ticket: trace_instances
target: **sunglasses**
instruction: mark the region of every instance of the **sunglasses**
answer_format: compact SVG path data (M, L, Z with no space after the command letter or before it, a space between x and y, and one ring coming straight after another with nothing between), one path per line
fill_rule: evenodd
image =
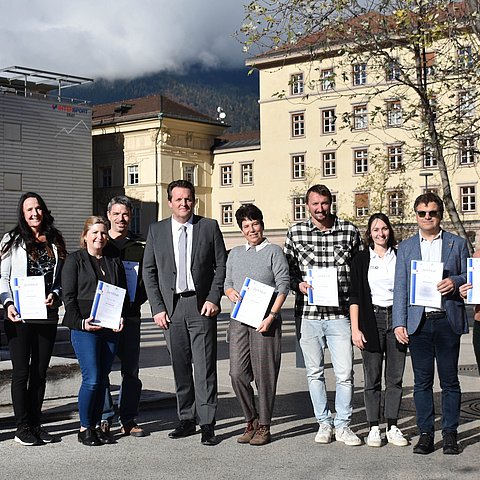
M431 210L433 211L416 211L416 213L420 218L424 218L426 215L428 213L430 217L434 218L440 216L440 212L436 210Z

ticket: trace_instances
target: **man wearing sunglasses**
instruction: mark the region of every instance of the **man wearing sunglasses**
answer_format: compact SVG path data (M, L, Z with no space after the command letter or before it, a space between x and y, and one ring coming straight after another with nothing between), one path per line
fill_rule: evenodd
M396 268L393 307L393 326L396 337L400 343L409 345L414 373L414 400L420 437L412 452L418 454L428 454L434 452L434 424L435 418L433 388L435 364L436 363L442 394L442 429L444 454L458 454L457 431L459 420L461 396L460 386L457 372L461 335L468 331L467 317L464 304L459 294L459 287L466 282L466 260L468 256L467 243L463 238L445 231L440 226L443 215L443 201L435 194L430 192L419 196L414 203L414 207L419 233L401 243L398 250ZM442 296L441 309L414 305L410 305L410 277L412 260L443 262L443 278L436 286Z

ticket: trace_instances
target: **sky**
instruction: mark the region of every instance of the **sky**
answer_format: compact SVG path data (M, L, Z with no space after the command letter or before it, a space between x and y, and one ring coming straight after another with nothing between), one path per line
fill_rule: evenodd
M208 67L241 67L245 60L241 44L231 36L241 25L243 17L243 5L247 1L237 0L62 0L0 0L0 69L14 65L92 78L131 78L163 70L179 71L196 62Z

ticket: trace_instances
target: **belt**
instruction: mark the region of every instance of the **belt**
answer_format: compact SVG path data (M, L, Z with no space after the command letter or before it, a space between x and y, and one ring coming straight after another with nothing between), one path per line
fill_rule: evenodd
M196 295L196 292L194 291L187 291L183 292L174 294L179 297L185 298L190 297L192 297Z
M390 313L392 312L392 306L382 307L383 306L373 305L374 314L375 313L383 312Z
M432 320L436 319L443 318L446 316L446 312L444 311L430 311L428 312L424 312L424 315L426 319L430 319Z

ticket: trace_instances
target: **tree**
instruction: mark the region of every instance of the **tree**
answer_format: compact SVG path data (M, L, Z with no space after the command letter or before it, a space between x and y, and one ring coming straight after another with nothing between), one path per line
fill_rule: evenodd
M460 2L440 0L254 0L246 6L245 21L239 33L246 52L261 54L263 58L271 55L288 57L301 54L313 67L318 60L328 55L336 55L345 66L368 64L378 82L368 92L369 101L378 102L370 114L370 121L380 126L385 119L398 118L399 111L394 112L395 102L379 102L390 96L401 102L402 130L417 140L418 147L412 148L404 142L413 162L425 155L431 155L433 161L438 167L446 210L456 231L468 240L467 234L453 199L450 183L450 174L458 165L459 149L464 143L468 153L477 154L476 135L480 119L476 112L479 102L478 87L480 83L478 31L480 23L478 12L479 0ZM304 101L312 101L326 80L318 70L308 81ZM354 120L350 112L342 116L343 128L349 128ZM362 75L361 70L348 73L343 69L342 75ZM343 94L353 98L357 95L353 89ZM286 94L282 91L273 93L279 97ZM390 77L391 82L384 82L385 74ZM334 85L336 78L326 79Z

